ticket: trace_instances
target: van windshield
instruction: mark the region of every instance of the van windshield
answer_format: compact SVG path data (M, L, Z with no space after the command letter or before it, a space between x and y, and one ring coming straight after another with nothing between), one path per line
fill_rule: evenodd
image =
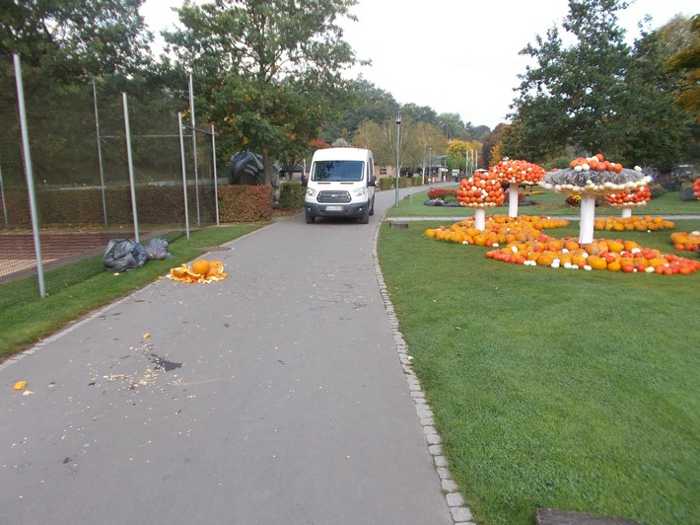
M335 182L346 182L361 181L363 177L363 171L364 161L337 160L331 161L315 161L312 180L316 181Z

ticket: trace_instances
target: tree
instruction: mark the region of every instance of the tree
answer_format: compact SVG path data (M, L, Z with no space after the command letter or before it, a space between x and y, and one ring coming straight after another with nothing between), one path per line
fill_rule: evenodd
M0 54L20 53L25 66L42 69L42 74L56 81L74 81L94 75L118 73L130 73L146 65L150 56L148 50L153 35L146 31L144 21L138 11L144 0L25 0L3 2L0 6Z
M679 26L688 28L685 44L680 44L673 55L668 58L667 63L668 70L673 73L679 73L684 76L679 86L678 103L689 112L695 115L696 123L700 124L700 15L695 15L688 24L682 24L683 20L675 20L674 29ZM671 37L683 31L672 31L663 27Z
M502 146L501 142L504 132L511 126L505 123L499 123L489 135L484 140L481 155L484 166L490 166L498 162L500 159L493 161L492 156L493 152L496 151L500 154ZM497 150L493 149L497 147Z
M511 127L502 137L502 154L539 162L551 159L571 146L578 153L588 154L603 151L610 156L630 164L639 163L665 168L684 157L688 138L688 119L672 105L676 80L664 70L664 54L677 45L661 38L660 34L643 32L632 50L625 42L623 30L618 23L618 12L627 7L627 2L620 0L569 0L569 12L562 26L573 37L573 43L566 48L556 26L550 29L544 38L537 36L535 45L529 45L521 52L535 59L536 66L526 68L513 106L515 110Z
M305 151L310 140L317 137L321 126L332 113L331 99L347 85L340 74L355 62L354 52L345 40L339 22L342 17L353 19L349 12L355 0L319 0L300 4L291 0L221 0L196 6L188 0L177 12L183 29L165 33L165 37L176 57L179 68L193 70L199 80L198 91L206 101L210 116L228 139L223 145L229 153L238 147L246 147L262 152L266 181L272 181L273 159L298 155Z
M642 33L635 43L633 58L625 78L630 91L634 95L627 98L627 105L621 113L624 118L625 139L621 157L631 165L655 166L665 171L670 170L677 161L687 155L692 120L691 115L675 103L679 78L668 73L664 67L667 60L667 52L659 32Z
M469 141L454 139L449 141L447 147L448 163L448 167L452 169L466 169L466 163L467 151L474 151L481 152L482 148L482 144L477 141Z

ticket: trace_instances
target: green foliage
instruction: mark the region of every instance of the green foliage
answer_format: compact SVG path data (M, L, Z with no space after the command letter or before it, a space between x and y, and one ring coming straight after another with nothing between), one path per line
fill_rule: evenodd
M428 148L432 147L434 155L442 154L446 149L447 141L445 136L437 126L423 122L417 122L410 119L404 118L401 125L401 166L416 169L421 168L428 152ZM372 149L376 165L394 165L396 161L396 121L392 119L379 123L368 121L363 122L353 138L353 146Z
M144 21L138 11L144 0L24 0L19 2L7 1L0 4L0 55L8 55L14 52L21 54L24 64L40 69L54 81L74 80L104 73L131 72L140 69L148 63L149 55L148 50L152 37L145 29Z
M186 3L178 12L182 28L165 34L171 50L176 54L177 66L182 69L192 68L199 81L198 92L205 101L211 118L229 139L223 146L222 155L229 155L242 147L262 152L267 180L272 178L272 158L287 159L297 157L308 148L309 142L318 137L319 128L332 112L332 99L346 85L340 74L356 61L350 45L343 40L339 19L347 17L354 0L321 0L300 6L292 5L286 0L242 0L237 2Z
M396 188L395 187L396 181L394 177L382 177L377 179L377 189L380 191L384 191Z
M573 45L565 46L557 28L549 29L544 38L538 35L534 45L529 45L521 52L536 61L535 67L528 66L521 80L514 106L516 110L511 128L502 137L504 155L538 161L557 155L569 144L582 154L602 151L631 165L639 163L664 168L684 158L689 132L689 118L674 107L674 78L663 69L663 53L654 34L643 34L632 51L625 42L625 34L618 22L618 14L628 3L620 0L570 0L568 14L562 26L573 38Z
M291 181L293 182L285 182L281 184L279 203L279 207L283 209L295 209L302 208L304 205L305 187L299 182Z

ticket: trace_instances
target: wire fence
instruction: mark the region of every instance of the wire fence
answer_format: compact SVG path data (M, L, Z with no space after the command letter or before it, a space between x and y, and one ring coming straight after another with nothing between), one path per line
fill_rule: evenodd
M81 82L57 83L29 66L22 67L20 56L0 56L0 277L0 281L36 272L42 297L46 292L43 280L43 266L99 253L111 238L131 238L142 241L154 235L189 236L190 230L218 223L216 146L214 127L200 119L195 109L192 82L167 82L157 78L132 78L105 76Z

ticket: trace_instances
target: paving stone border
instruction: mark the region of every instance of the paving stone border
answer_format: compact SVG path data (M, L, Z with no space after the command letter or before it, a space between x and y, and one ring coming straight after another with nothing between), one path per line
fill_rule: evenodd
M374 261L378 286L391 327L398 357L407 382L411 398L414 403L417 415L425 437L427 450L432 458L452 520L455 525L475 525L471 512L450 473L447 458L443 455L442 442L440 435L434 426L433 413L431 407L427 402L419 381L412 367L412 358L408 352L407 345L400 330L399 322L381 271L378 255L378 244L381 222L376 226L372 254Z

